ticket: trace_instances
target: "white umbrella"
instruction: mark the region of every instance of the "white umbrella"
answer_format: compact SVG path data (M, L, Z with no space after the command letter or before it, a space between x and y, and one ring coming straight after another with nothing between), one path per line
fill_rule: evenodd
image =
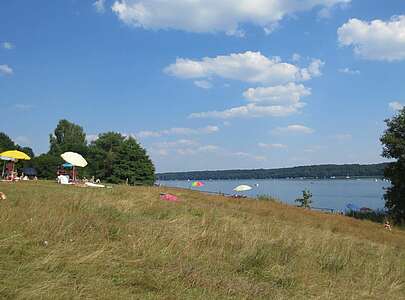
M87 162L80 154L73 152L66 152L61 155L61 156L66 162L78 167L83 167L87 166L88 163Z
M237 192L239 192L248 191L252 189L253 188L247 185L240 185L236 187L233 190Z
M73 181L75 182L76 180L75 167L83 167L87 166L88 163L87 162L80 154L73 152L66 152L62 154L61 155L61 156L66 162L71 164L73 167Z

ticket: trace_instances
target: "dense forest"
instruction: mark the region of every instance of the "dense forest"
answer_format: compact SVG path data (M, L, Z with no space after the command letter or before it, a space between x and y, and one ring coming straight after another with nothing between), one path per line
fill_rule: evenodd
M355 164L335 165L331 164L327 165L323 165L301 166L288 168L268 169L236 170L203 171L181 172L165 173L157 174L157 180L195 180L199 179L203 180L228 179L259 179L282 178L329 178L334 176L338 178L347 176L354 177L380 177L384 176L384 169L389 164L385 163L375 164L365 165Z

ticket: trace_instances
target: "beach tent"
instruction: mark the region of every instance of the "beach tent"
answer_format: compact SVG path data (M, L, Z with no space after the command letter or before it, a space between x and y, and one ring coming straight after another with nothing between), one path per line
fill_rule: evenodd
M37 176L37 170L35 168L27 167L28 168L24 168L22 169L22 173L23 173L28 176Z
M71 164L73 169L73 181L75 181L76 180L75 167L86 167L88 163L87 162L83 157L83 156L77 153L73 152L66 152L62 154L61 155L62 159L67 163Z
M200 181L196 181L192 183L192 186L195 187L203 187L204 185L204 183Z

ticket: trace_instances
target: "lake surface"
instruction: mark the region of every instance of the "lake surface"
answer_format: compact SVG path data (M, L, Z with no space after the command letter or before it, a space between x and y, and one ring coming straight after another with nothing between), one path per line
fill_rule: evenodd
M352 203L360 207L368 207L374 209L380 209L384 208L384 203L383 196L385 192L384 189L390 186L390 182L374 179L342 179L320 180L278 179L254 180L211 180L203 181L206 186L198 188L191 187L192 181L159 181L159 183L165 186L186 188L209 192L220 192L228 194L234 194L233 188L241 184L246 184L254 188L250 191L241 193L249 197L254 197L265 194L277 198L283 202L290 204L295 204L295 199L301 196L304 189L310 190L313 195L312 202L312 206L320 208L328 208L338 210L344 210L347 203Z

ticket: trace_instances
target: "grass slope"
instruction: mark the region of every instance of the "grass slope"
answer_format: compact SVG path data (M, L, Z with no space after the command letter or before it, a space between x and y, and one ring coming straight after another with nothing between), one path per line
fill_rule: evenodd
M62 186L46 182L26 182L13 184L0 183L0 190L6 193L8 199L0 202L0 299L269 299L405 299L405 231L386 232L379 224L309 211L269 201L236 200L179 189L116 186L112 189L96 189ZM170 203L159 200L161 191L169 191L181 197L181 203Z

